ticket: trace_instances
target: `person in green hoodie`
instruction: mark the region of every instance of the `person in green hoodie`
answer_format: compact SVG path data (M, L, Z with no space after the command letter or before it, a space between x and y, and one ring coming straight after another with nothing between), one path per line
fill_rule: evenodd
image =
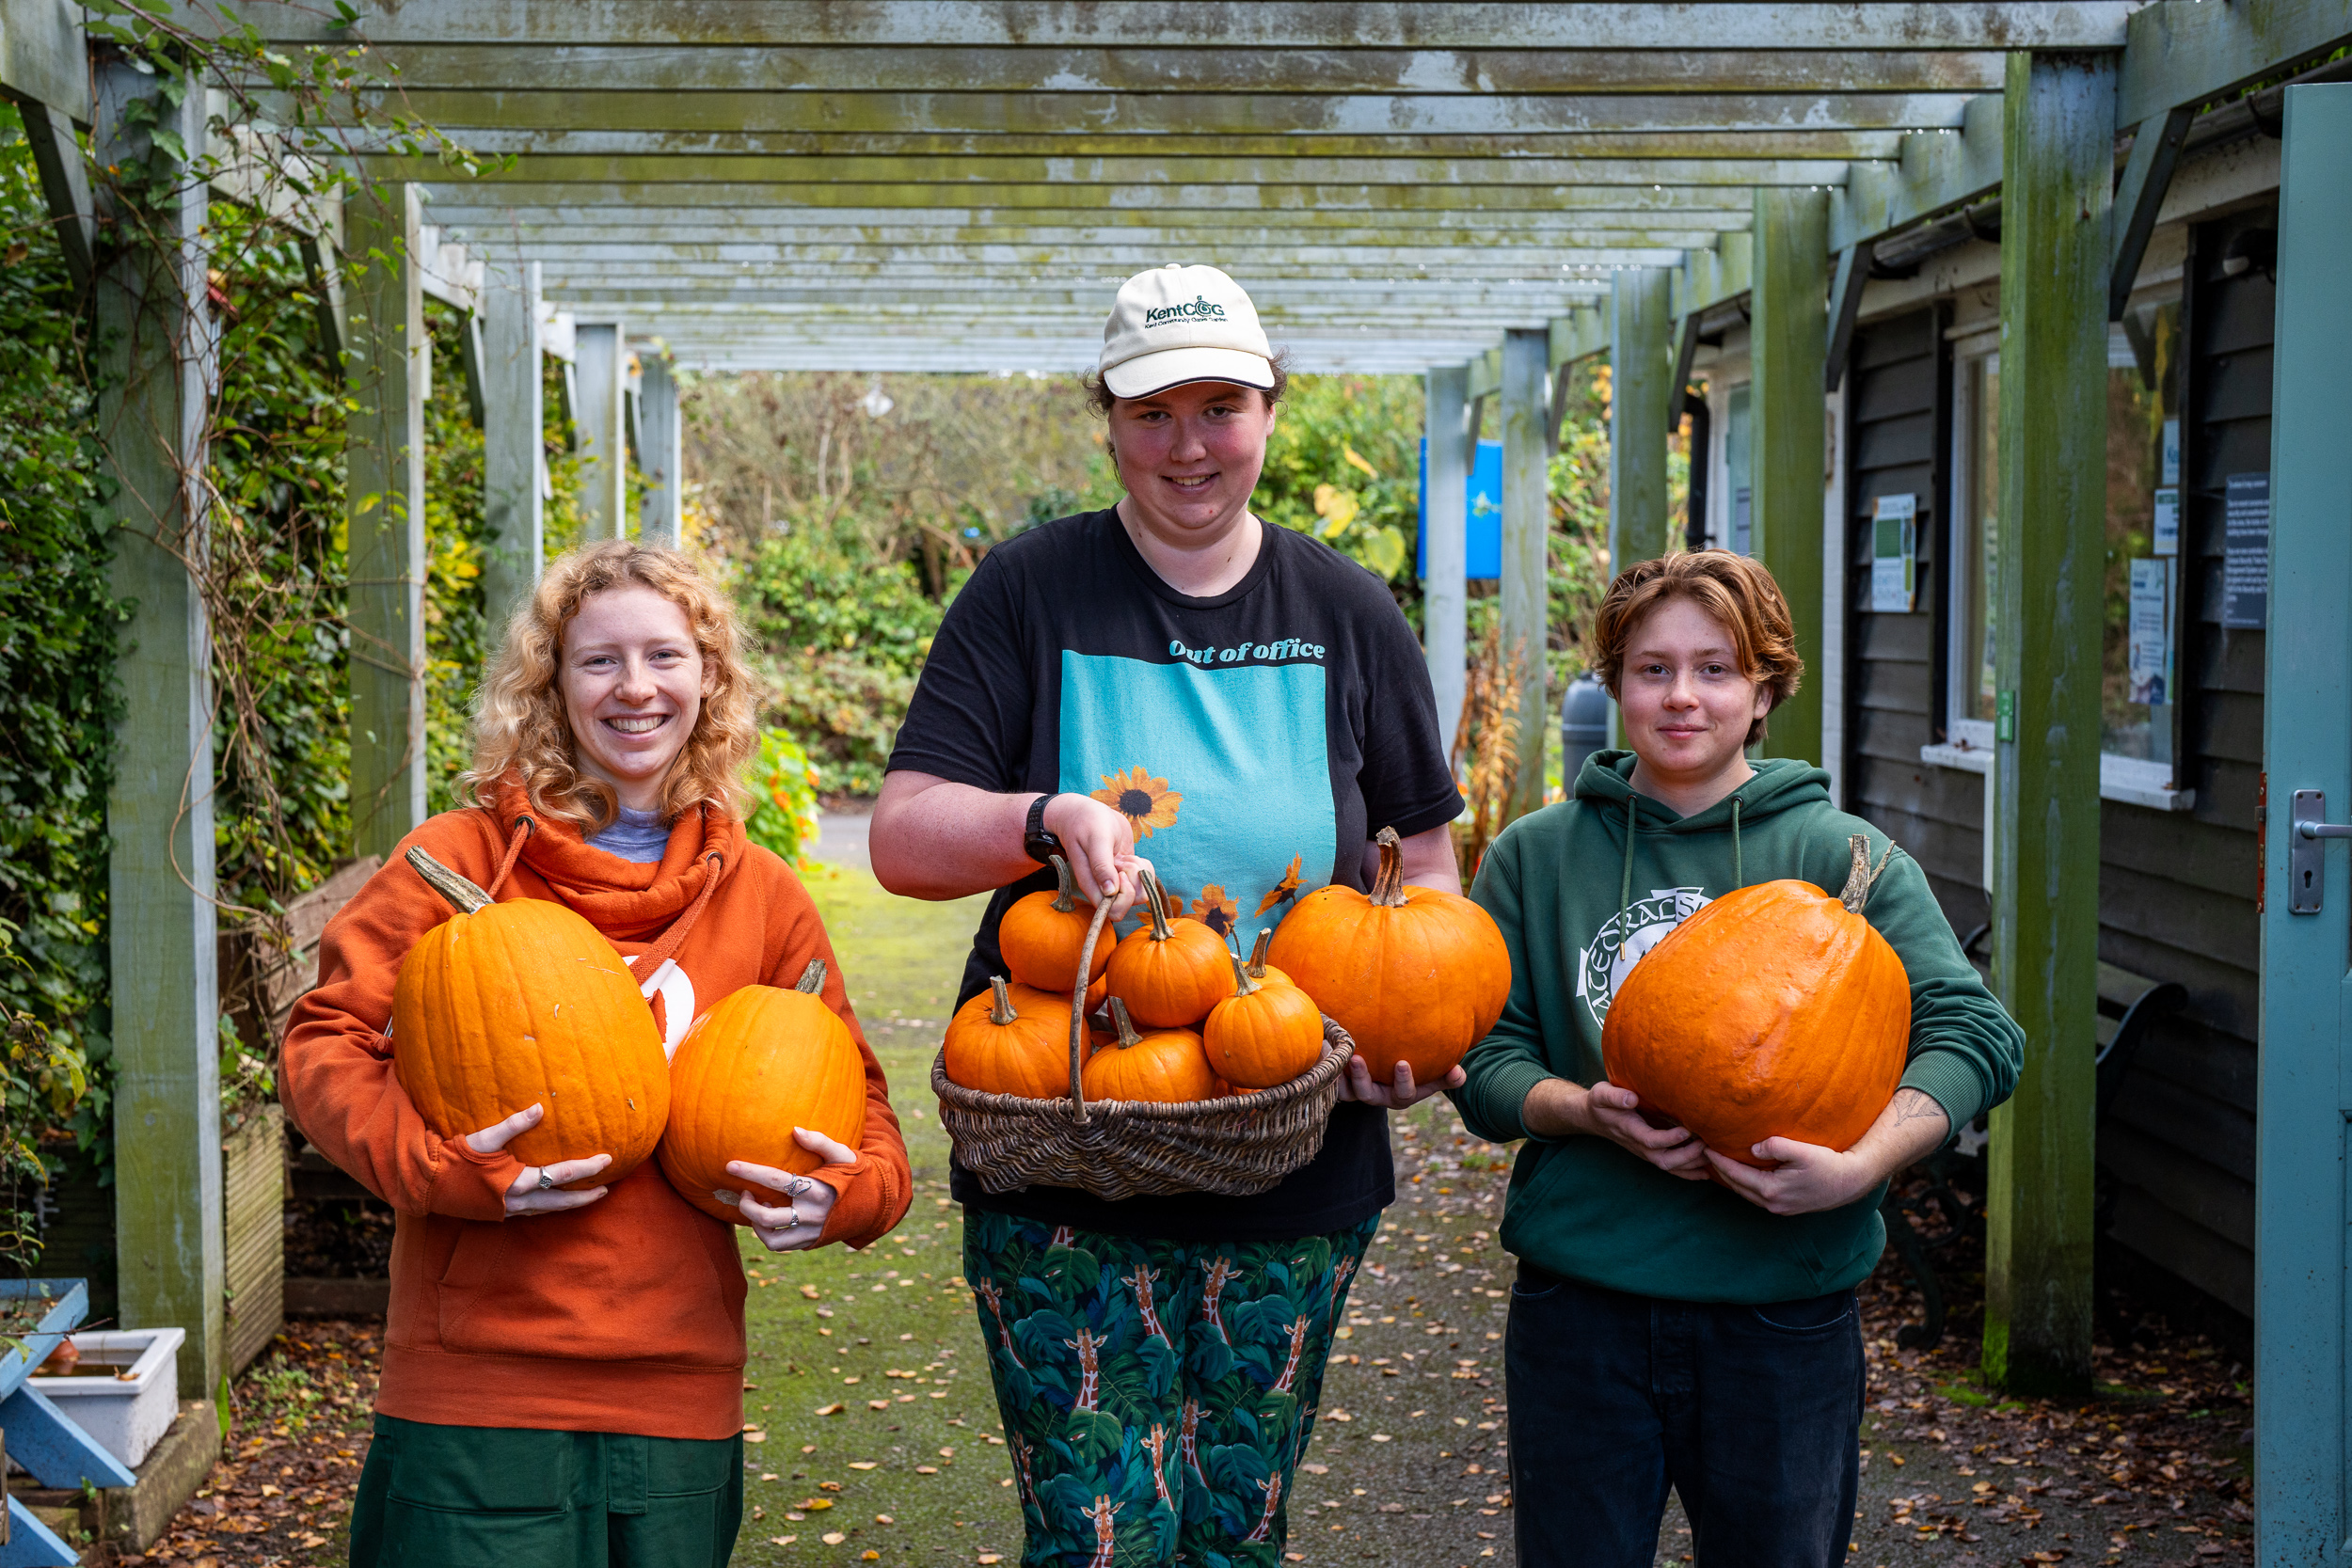
M1632 966L1684 918L1734 888L1784 878L1839 891L1851 867L1850 835L1866 835L1875 863L1889 841L1867 821L1834 809L1823 770L1800 761L1745 755L1803 674L1785 598L1760 562L1712 549L1638 563L1615 578L1594 623L1593 668L1618 703L1629 751L1600 751L1585 761L1569 800L1518 819L1489 847L1471 891L1508 942L1514 983L1501 1021L1463 1062L1467 1081L1453 1096L1471 1132L1493 1142L1520 1141L1500 1237L1518 1260L1505 1344L1518 1556L1526 1567L1628 1568L1652 1563L1669 1485L1683 1497L1698 1568L1824 1568L1848 1559L1866 1370L1854 1291L1885 1243L1878 1207L1889 1178L2011 1092L2024 1038L1963 955L1917 863L1895 848L1874 888L1866 915L1904 962L1913 1004L1907 1067L1892 1102L1851 1150L1769 1137L1751 1150L1767 1169L1724 1158L1606 1081L1601 1038L1610 1004Z

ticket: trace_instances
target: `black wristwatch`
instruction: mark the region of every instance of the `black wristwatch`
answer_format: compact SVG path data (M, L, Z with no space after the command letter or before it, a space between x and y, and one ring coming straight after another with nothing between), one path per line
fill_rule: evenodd
M1063 854L1062 846L1057 837L1044 830L1043 820L1047 804L1056 798L1056 793L1047 793L1036 798L1028 810L1023 844L1025 852L1041 864L1049 863L1049 857Z

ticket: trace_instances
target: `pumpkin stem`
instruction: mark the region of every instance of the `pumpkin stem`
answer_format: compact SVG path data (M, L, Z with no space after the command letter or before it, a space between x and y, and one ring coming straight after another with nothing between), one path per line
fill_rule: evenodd
M1066 862L1058 855L1049 856L1049 863L1057 874L1058 888L1051 906L1056 911L1066 914L1075 912L1074 886L1072 874Z
M477 885L436 861L420 847L411 846L404 857L413 869L459 913L471 914L492 906L495 900Z
M811 959L794 988L800 993L811 995L820 994L827 976L827 966L823 959Z
M1006 1027L1018 1021L1019 1016L1011 1002L1007 979L1003 976L992 976L990 982L993 993L993 1001L989 1015L992 1022L999 1027Z
M1137 873L1144 894L1152 923L1152 940L1164 942L1171 939L1170 918L1165 899L1167 895L1152 873L1147 870Z
M1401 839L1392 827L1384 827L1375 838L1380 852L1380 864L1369 896L1373 904L1383 907L1400 907L1407 901L1405 894L1400 847Z
M1851 864L1849 877L1839 900L1850 913L1862 914L1872 889L1891 860L1895 846L1891 840L1875 866L1870 865L1867 838L1859 833L1850 837Z
M1252 979L1261 981L1264 978L1268 949L1273 932L1272 928L1262 928L1258 934L1245 967Z
M1248 996L1263 989L1249 973L1247 965L1239 956L1229 951L1236 980L1236 996Z
M1135 1031L1122 1000L1117 997L1111 997L1108 1004L1110 1012L1117 1033L1116 1045L1122 1049L1131 1048L1141 1043L1141 1037Z

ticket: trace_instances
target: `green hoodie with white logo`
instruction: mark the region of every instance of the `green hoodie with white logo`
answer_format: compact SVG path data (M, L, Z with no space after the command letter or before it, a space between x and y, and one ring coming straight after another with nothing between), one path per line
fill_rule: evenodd
M1468 1082L1452 1095L1473 1133L1495 1142L1521 1139L1500 1234L1506 1250L1555 1274L1606 1289L1676 1300L1756 1304L1819 1295L1853 1286L1871 1271L1885 1243L1877 1190L1841 1210L1776 1217L1720 1185L1672 1177L1601 1136L1534 1137L1521 1120L1528 1091L1549 1076L1591 1085L1605 1077L1601 1039L1607 1008L1631 965L1697 908L1739 887L1787 878L1807 881L1836 895L1851 869L1850 835L1867 835L1874 864L1889 842L1875 827L1831 806L1824 771L1793 759L1759 760L1749 783L1707 810L1684 818L1629 787L1633 752L1602 751L1586 760L1570 800L1517 820L1489 847L1470 895L1495 918L1511 951L1513 988L1500 1022L1463 1061ZM1902 959L1910 983L1913 1020L1904 1084L1935 1099L1958 1129L2011 1093L2022 1061L2023 1037L1963 953L1917 863L1897 848L1872 891L1865 914Z

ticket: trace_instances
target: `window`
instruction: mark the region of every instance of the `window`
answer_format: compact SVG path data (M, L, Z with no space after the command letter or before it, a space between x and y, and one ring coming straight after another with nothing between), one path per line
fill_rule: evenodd
M2176 809L2190 802L2172 776L2177 692L2177 610L2181 591L2179 393L2180 312L2177 301L2137 308L2110 331L2106 393L2106 543L2102 639L2102 790L2108 798ZM1994 743L1998 541L2000 536L1999 424L2000 366L1994 331L1956 345L1955 482L1947 724L1950 745L1931 747L1930 760L1979 768Z

